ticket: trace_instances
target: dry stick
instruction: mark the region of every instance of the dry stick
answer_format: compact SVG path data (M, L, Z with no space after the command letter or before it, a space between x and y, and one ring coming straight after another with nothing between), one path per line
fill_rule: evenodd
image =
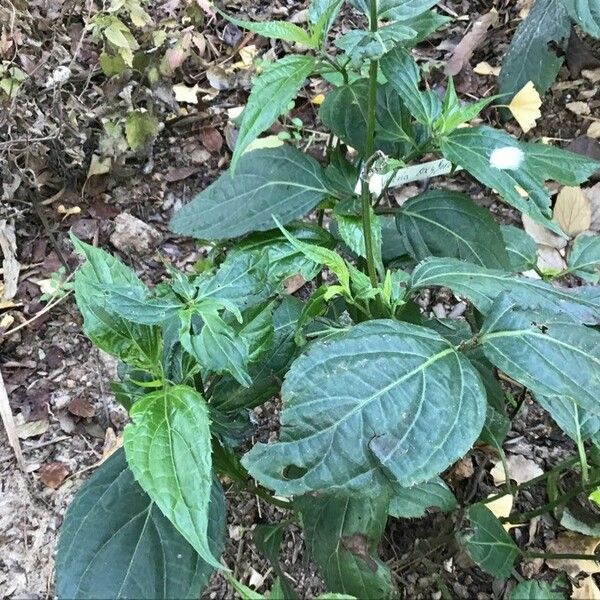
M9 402L8 397L1 372L0 370L0 413L4 427L6 431L8 438L10 444L14 450L18 466L25 473L25 466L24 459L17 432L16 426Z

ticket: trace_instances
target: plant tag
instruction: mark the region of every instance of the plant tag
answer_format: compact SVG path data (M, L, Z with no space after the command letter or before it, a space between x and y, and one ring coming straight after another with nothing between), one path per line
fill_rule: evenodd
M376 172L382 169L377 169L369 176L369 188L372 194L379 195L385 187L389 189L400 187L410 182L422 180L450 173L453 167L451 162L445 159L437 160L398 169L386 173ZM355 192L360 193L361 183L359 179ZM461 170L458 166L456 170Z

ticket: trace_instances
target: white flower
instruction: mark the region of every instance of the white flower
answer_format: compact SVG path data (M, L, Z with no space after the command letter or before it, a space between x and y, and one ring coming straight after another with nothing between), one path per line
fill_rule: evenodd
M495 168L503 170L515 170L520 167L525 157L524 153L520 148L511 146L502 147L494 149L490 156L490 165Z

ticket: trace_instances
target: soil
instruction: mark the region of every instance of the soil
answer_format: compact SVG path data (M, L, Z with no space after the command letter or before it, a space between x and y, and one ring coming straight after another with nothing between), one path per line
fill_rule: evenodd
M16 1L4 16L28 14L34 18L20 21L21 40L15 48L32 62L38 94L30 94L11 107L1 124L6 138L0 142L4 197L0 207L0 218L14 224L21 272L14 305L0 306L0 365L13 414L19 418L25 471L18 466L4 431L0 429L0 598L52 598L54 591L53 559L58 531L73 495L113 445L128 419L124 410L117 405L109 388L116 369L115 361L93 347L81 332L81 320L70 294L49 306L42 300L42 289L60 266L71 272L78 264L68 240L69 231L120 256L149 283L158 283L164 275L163 257L185 271L206 257L208 249L169 233L167 225L172 212L209 184L227 164L235 134L227 110L244 104L251 76L243 72L233 84L173 117L166 101L162 108L164 126L153 147L121 160L108 175L84 177L99 137L98 110L105 102L122 103L127 91L88 69L97 62L97 46L81 30L95 4L40 0L25 6ZM412 521L390 520L381 551L407 598L502 598L515 583L496 582L476 568L452 542L437 545L429 540L452 528L449 517L437 513ZM251 529L258 523L285 521L290 516L250 494L227 492L229 511L225 560L237 578L266 592L273 581L271 565L254 548ZM470 65L485 61L498 66L516 25L519 7L508 0L461 1L442 2L444 11L455 16L468 15L420 47L418 56L439 67L476 17L496 8L500 22L475 52ZM544 471L574 453L573 443L563 436L546 413L524 397L505 446L506 452L533 459ZM573 77L566 66L541 107L544 117L527 138L546 137L568 142L583 134L591 122L565 109L566 103L582 99L595 109L600 102L597 88L585 78ZM301 598L311 598L324 590L322 582L305 553L300 529L292 524L287 527L280 560ZM471 474L463 478L455 468L445 475L461 502L498 492L490 473L495 457L487 448L476 448L461 464ZM208 88L205 72L233 51L227 37L240 34L220 20L207 19L204 31L208 49L203 60L183 72L183 80ZM291 0L271 3L229 2L229 12L283 19L305 9L305 2ZM452 183L490 208L500 221L518 223L516 214L463 174ZM556 536L557 523L546 516L516 532L523 547L543 549ZM495 78L476 75L467 66L456 79L458 92L478 97L494 91ZM452 312L458 301L444 290L421 297L422 310L438 316ZM123 240L114 235L121 215L132 215L148 226L147 237ZM304 120L306 131L319 131L315 107L308 100L321 89L310 88L294 112ZM255 411L264 431L276 435L278 424L277 399ZM60 90L44 88L45 79L66 61L74 78ZM217 574L202 597L223 600L235 597L230 586ZM533 487L518 508L524 512L546 503L545 487ZM555 575L540 561L523 561L517 570L523 577ZM260 53L274 51L267 41L250 37ZM36 119L47 119L39 136L31 126ZM316 135L310 152L320 153L320 137ZM433 68L432 85L443 78ZM488 110L484 119L494 120L497 114ZM514 122L507 128L520 134ZM343 31L350 16L339 25Z

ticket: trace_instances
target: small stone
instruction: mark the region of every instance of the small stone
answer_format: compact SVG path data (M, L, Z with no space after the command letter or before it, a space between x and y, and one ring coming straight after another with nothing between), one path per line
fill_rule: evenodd
M127 213L122 213L115 218L115 229L109 239L115 248L127 253L147 254L153 251L156 246L161 242L162 236L154 227Z

